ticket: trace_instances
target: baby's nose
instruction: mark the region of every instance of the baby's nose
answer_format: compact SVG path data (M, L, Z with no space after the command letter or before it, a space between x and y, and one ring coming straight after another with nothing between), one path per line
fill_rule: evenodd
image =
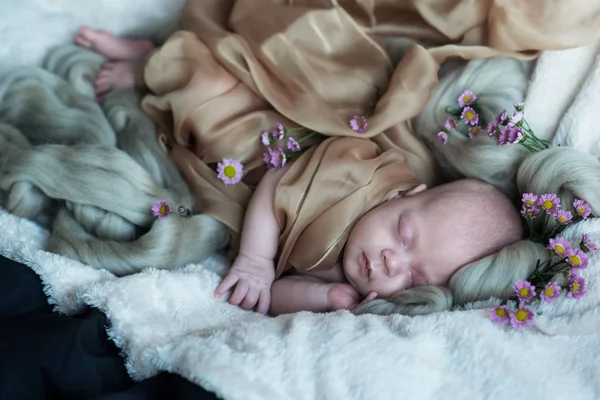
M395 252L391 250L384 250L382 253L383 262L388 275L392 276L396 275L405 269L405 265L406 263L402 255Z

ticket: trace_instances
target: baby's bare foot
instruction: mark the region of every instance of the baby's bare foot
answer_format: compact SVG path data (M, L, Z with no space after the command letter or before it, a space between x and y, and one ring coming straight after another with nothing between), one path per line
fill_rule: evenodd
M137 40L120 38L103 31L94 29L87 27L81 27L78 31L74 39L75 43L80 46L94 51L112 60L136 60L142 58L155 47L149 40Z
M119 61L117 62L108 62L104 64L95 81L95 91L96 95L100 100L107 92L114 90L131 89L137 86L137 79L140 66L139 62L133 61Z

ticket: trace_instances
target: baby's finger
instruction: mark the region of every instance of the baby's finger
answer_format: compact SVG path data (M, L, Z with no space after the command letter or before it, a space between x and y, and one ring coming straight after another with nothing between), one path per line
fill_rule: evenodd
M240 307L246 310L248 310L254 307L258 301L259 293L258 291L252 288L250 288L243 301L241 302Z
M229 303L236 306L240 304L241 302L246 296L250 287L249 283L243 280L238 282L236 288L231 296L229 300Z
M259 313L265 314L269 311L270 305L270 290L268 289L264 289L260 292L258 300L258 305L256 311Z
M222 296L238 282L239 278L236 274L229 273L221 282L216 289L214 293L214 294L216 298L220 298Z
M365 299L360 302L360 303L352 305L349 309L349 310L353 310L372 301L376 299L378 295L376 292L370 292Z
M364 302L368 302L376 299L378 295L376 292L372 292L368 294L364 301Z

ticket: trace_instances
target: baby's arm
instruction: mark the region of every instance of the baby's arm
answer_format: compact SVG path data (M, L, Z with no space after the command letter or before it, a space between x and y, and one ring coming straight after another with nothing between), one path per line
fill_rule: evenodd
M270 291L275 275L274 260L277 250L280 231L274 212L274 199L276 187L285 169L273 169L267 171L255 191L249 203L245 217L241 236L240 251L228 274L216 289L215 296L220 297L235 285L236 287L229 300L231 304L240 306L245 309L250 309L258 303L257 311L264 313L268 312L270 301Z
M271 169L266 172L256 189L249 203L245 217L241 237L240 250L239 255L261 262L272 262L277 252L280 229L275 216L274 207L275 202L274 199L277 185L286 170L282 168L280 169Z
M274 282L271 291L271 303L270 314L274 316L302 311L321 312L325 312L334 311L342 309L353 309L359 305L361 296L350 284L338 282L328 282L315 276L302 274L289 276L278 280ZM364 302L373 300L377 295L371 293L364 301Z
M274 282L271 291L271 301L270 314L274 316L302 311L325 312L330 311L328 296L328 292L332 284L315 277L303 275L294 275L282 278Z

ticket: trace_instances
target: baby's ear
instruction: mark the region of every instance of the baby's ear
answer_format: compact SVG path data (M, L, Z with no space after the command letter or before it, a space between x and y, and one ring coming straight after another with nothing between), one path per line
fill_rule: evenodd
M387 199L388 201L391 200L398 198L410 196L422 192L427 189L427 185L423 184L421 184L416 187L408 191L404 192L396 192L389 195Z
M421 184L416 187L405 193L404 196L411 196L422 192L428 189L426 184Z

